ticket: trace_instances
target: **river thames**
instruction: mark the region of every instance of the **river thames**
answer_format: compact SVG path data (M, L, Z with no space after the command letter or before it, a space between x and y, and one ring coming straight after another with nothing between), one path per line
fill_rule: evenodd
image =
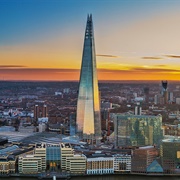
M94 176L86 177L88 176L84 177L73 177L69 179L74 180L146 180L144 179L149 180L161 180L159 179L167 180L171 179L172 180L179 180L180 178L180 177L164 176L155 177L149 176L145 176L129 175L105 175L101 176ZM8 180L6 179L13 180L38 180L38 178L22 177L23 178L17 177L0 177L0 180ZM49 178L51 179L53 180L53 178ZM57 180L59 179L58 177Z

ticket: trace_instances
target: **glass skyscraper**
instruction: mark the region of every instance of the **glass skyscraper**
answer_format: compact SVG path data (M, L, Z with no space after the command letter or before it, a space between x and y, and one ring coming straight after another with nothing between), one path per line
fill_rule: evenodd
M156 116L138 115L130 115L112 114L112 117L114 121L114 125L115 145L116 147L123 146L138 146L155 145L159 146L163 137L162 120L162 116L160 115Z
M88 15L85 33L82 60L80 79L79 86L79 90L77 106L77 110L76 123L77 127L76 131L80 138L90 143L94 142L97 143L100 141L101 135L101 131L100 110L100 104L99 93L97 76L96 67L96 57L95 48L94 37L93 28L92 15Z

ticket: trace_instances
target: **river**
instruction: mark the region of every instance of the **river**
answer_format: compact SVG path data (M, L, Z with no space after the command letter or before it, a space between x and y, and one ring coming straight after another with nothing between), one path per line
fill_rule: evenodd
M179 180L180 178L180 177L176 177L168 176L164 177L164 176L155 177L149 176L145 176L129 175L105 175L101 176L97 176L83 177L72 177L71 180L146 180L144 179L149 180L170 180L168 179L175 180ZM38 180L38 178L31 178L29 177L25 178L21 177L23 178L17 177L10 177L4 178L6 177L0 177L0 180ZM58 177L57 180L59 180ZM51 179L53 180L53 178ZM49 180L51 180L50 178Z

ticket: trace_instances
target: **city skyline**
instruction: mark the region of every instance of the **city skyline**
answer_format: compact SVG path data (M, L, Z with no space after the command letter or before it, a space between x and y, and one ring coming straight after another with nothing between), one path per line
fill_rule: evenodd
M79 80L81 57L84 25L85 19L88 13L92 13L96 28L95 32L96 36L96 52L98 75L98 80L159 80L163 79L172 80L178 80L180 77L180 68L178 68L180 56L179 48L180 42L178 41L180 26L178 23L180 19L180 15L178 9L180 2L167 0L163 1L158 0L144 1L138 0L134 1L130 0L126 1L112 1L108 0L102 1L85 1L79 0L75 2L71 0L65 1L48 0L42 1L29 0L25 1L19 0L0 0L1 27L0 32L0 56L1 62L0 64L1 80Z

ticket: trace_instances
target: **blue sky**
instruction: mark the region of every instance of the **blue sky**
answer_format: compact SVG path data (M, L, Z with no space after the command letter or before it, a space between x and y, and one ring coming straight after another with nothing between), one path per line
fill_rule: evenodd
M158 68L176 70L172 73L177 73L177 65L180 65L178 56L180 55L179 48L180 44L178 40L180 27L178 23L180 20L180 1L176 0L0 0L0 60L1 58L0 66L23 66L27 68L47 68L80 69L82 50L87 14L92 12L94 25L96 49L96 53L102 55L112 55L118 58L97 56L97 64L99 69L124 70L130 71L134 68L142 68L149 70Z
M0 21L1 25L0 34L0 41L1 45L8 44L15 44L19 42L27 41L41 37L48 34L50 37L57 29L63 36L67 28L71 28L76 30L82 30L82 26L87 14L92 13L96 23L102 26L109 26L113 25L117 23L121 23L122 27L126 23L139 19L144 18L158 12L173 8L177 5L180 5L180 1L173 0L120 0L0 0Z

